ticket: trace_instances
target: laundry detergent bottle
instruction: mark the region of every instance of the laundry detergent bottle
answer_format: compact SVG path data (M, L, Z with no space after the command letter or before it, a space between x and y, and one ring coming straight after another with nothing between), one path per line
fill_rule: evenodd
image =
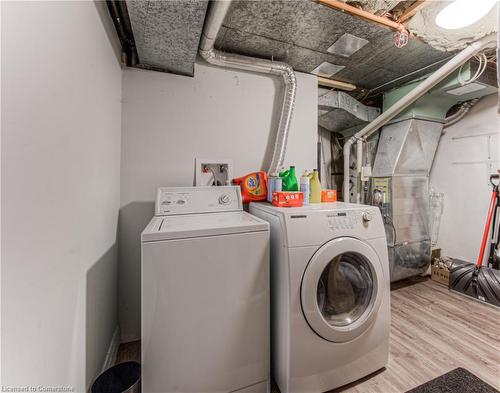
M310 203L321 203L321 184L319 178L319 174L317 170L314 170L312 174L308 175L310 176Z
M303 205L309 205L310 203L310 180L309 175L307 171L304 171L304 172L300 179L300 190L303 194Z
M295 171L295 167L293 166L289 166L291 167L287 170L280 173L279 174L282 180L282 191L292 191L296 192L299 191L299 186Z
M243 203L248 203L254 201L265 201L267 197L267 173L262 171L251 173L239 178L233 179L232 184L241 186L241 192Z
M273 193L276 192L281 192L282 190L282 180L278 173L272 173L268 175L268 181L267 198L268 202L272 203L273 197Z

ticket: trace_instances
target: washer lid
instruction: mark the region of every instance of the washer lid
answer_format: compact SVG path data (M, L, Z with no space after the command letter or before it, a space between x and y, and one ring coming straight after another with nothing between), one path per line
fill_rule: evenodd
M262 220L243 211L239 212L214 213L168 216L158 216L154 217L146 228L142 233L141 238L143 242L210 236L260 231L269 231L269 225L266 221Z

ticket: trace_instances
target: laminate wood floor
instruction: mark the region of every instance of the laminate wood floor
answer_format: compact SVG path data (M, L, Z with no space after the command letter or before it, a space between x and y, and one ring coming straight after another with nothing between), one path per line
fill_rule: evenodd
M500 310L448 291L446 287L426 278L416 278L396 284L391 292L391 300L392 318L389 362L386 368L370 376L332 392L341 393L401 393L439 376L457 367L464 367L496 388L500 390ZM132 360L140 361L140 341L122 344L119 351L117 362Z
M500 310L448 291L446 287L427 278L418 278L397 283L391 292L391 303L392 317L390 343L390 360L385 369L360 381L334 391L346 393L398 393L406 391L441 375L457 367L463 367L496 388L500 390Z
M141 362L141 340L130 342L120 344L117 356L116 363L117 364L128 361L134 361Z

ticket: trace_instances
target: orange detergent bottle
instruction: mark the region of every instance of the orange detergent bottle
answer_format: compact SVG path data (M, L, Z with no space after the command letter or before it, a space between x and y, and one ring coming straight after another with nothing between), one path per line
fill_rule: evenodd
M254 172L242 177L237 178L232 180L233 184L240 185L241 189L242 198L244 203L248 203L252 201L262 201L266 200L267 196L267 173L263 171L258 172Z

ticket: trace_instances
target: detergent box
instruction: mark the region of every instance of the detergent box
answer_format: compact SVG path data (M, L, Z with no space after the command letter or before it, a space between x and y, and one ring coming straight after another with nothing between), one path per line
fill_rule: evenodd
M297 192L284 191L280 192L273 192L272 205L279 207L301 207L303 204L303 192Z
M336 202L337 200L337 191L335 190L322 190L321 197L321 202L325 203L328 202Z

